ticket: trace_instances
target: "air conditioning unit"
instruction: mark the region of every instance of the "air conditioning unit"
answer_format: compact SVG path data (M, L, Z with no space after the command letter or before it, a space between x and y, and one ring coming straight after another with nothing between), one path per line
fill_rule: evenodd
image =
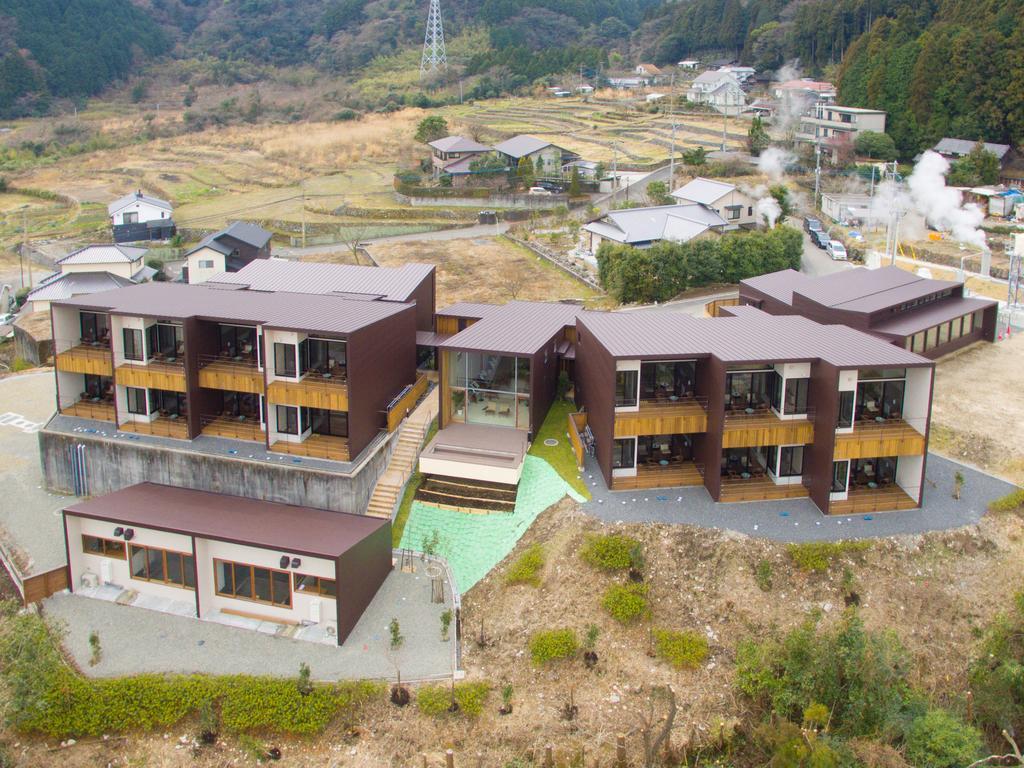
M113 582L112 567L112 561L106 558L100 561L100 575L99 575L101 583L105 584Z
M324 622L325 634L329 637L337 637L337 622L328 620L329 621Z
M96 588L99 584L99 579L98 575L91 571L86 571L81 574L80 580L83 588Z

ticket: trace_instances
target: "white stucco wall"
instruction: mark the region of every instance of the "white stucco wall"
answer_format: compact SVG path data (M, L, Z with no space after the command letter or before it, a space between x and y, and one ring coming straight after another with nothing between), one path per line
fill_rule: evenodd
M204 248L191 254L187 257L188 279L189 284L195 284L204 282L217 273L224 272L226 267L226 260L224 255L210 248ZM200 262L213 262L211 267L200 266Z
M113 214L112 219L114 225L120 225L125 223L125 214L138 213L138 222L146 222L154 220L167 219L172 218L172 212L160 207L155 206L144 200L134 200L127 205Z

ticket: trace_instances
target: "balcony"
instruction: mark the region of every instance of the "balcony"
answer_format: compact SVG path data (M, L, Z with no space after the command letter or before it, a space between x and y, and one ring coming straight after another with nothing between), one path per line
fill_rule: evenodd
M227 414L214 415L201 418L201 434L206 436L227 438L261 443L265 443L265 434L261 427L260 421L258 417L235 416Z
M307 372L300 381L277 380L270 382L267 391L267 403L315 408L338 411L348 411L347 377L343 375L334 375L326 373Z
M847 500L831 501L828 508L828 513L838 515L902 510L916 508L918 504L911 495L898 485L893 484L888 486L875 488L859 487L850 487Z
M116 383L120 386L128 386L140 388L157 389L176 392L186 392L186 383L184 365L184 360L181 356L162 359L153 359L147 363L132 361L126 361L116 368Z
M298 443L294 442L278 441L270 446L270 451L289 455L340 461L350 461L347 438L316 434L312 434L305 440Z
M135 420L130 420L118 426L120 431L186 440L190 438L186 416L165 416L161 415L151 421Z
M767 408L748 408L743 410L727 411L725 415L722 448L754 447L758 446L808 444L814 441L813 411L808 411L805 418L783 419Z
M259 370L257 359L253 357L218 355L200 355L198 361L200 369L198 382L200 387L221 390L259 394L264 394L264 373Z
M57 341L56 368L64 372L105 376L111 376L113 368L111 350L108 343L83 341L79 339L74 341Z
M776 484L765 473L745 478L741 476L729 477L722 476L719 502L739 502L777 500L807 497L809 493L808 489L801 484Z
M614 433L615 438L621 437L649 435L702 433L707 431L707 398L690 397L676 400L640 400L638 411L624 412L617 412L615 416Z
M670 461L663 466L658 462L651 464L642 464L637 466L637 473L635 477L613 477L611 490L617 491L690 486L698 486L703 485L703 467L691 461L676 462Z
M71 405L60 408L61 414L80 418L92 419L110 422L115 422L115 407L112 399L94 398L84 398Z
M834 461L882 456L898 456L921 455L925 453L927 444L923 431L926 427L925 419L909 420L898 418L884 419L880 417L876 419L858 420L854 425L852 433L837 434L835 440Z

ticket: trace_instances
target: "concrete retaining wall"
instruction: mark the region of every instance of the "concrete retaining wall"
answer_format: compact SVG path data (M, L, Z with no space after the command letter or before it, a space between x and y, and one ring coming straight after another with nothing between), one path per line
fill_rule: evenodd
M509 208L516 208L546 210L553 209L559 206L568 206L568 196L563 194L543 195L532 195L524 194L516 195L494 194L487 197L414 197L395 192L396 198L402 203L416 207L470 207L478 209Z
M145 481L364 515L378 477L385 470L395 443L394 432L379 449L347 475L298 466L218 456L163 446L108 439L45 429L39 433L40 453L45 484L48 490L66 494L74 494L74 483L69 455L74 445L84 444L90 495L97 496Z

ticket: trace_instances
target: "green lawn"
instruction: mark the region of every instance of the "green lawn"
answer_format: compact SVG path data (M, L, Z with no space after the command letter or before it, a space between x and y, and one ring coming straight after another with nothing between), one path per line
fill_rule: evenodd
M589 499L591 494L577 467L575 454L567 436L568 426L568 415L577 409L570 401L562 400L554 402L533 443L529 453L548 462L568 484L579 493ZM557 440L558 444L552 447L544 445L544 441L549 438Z

